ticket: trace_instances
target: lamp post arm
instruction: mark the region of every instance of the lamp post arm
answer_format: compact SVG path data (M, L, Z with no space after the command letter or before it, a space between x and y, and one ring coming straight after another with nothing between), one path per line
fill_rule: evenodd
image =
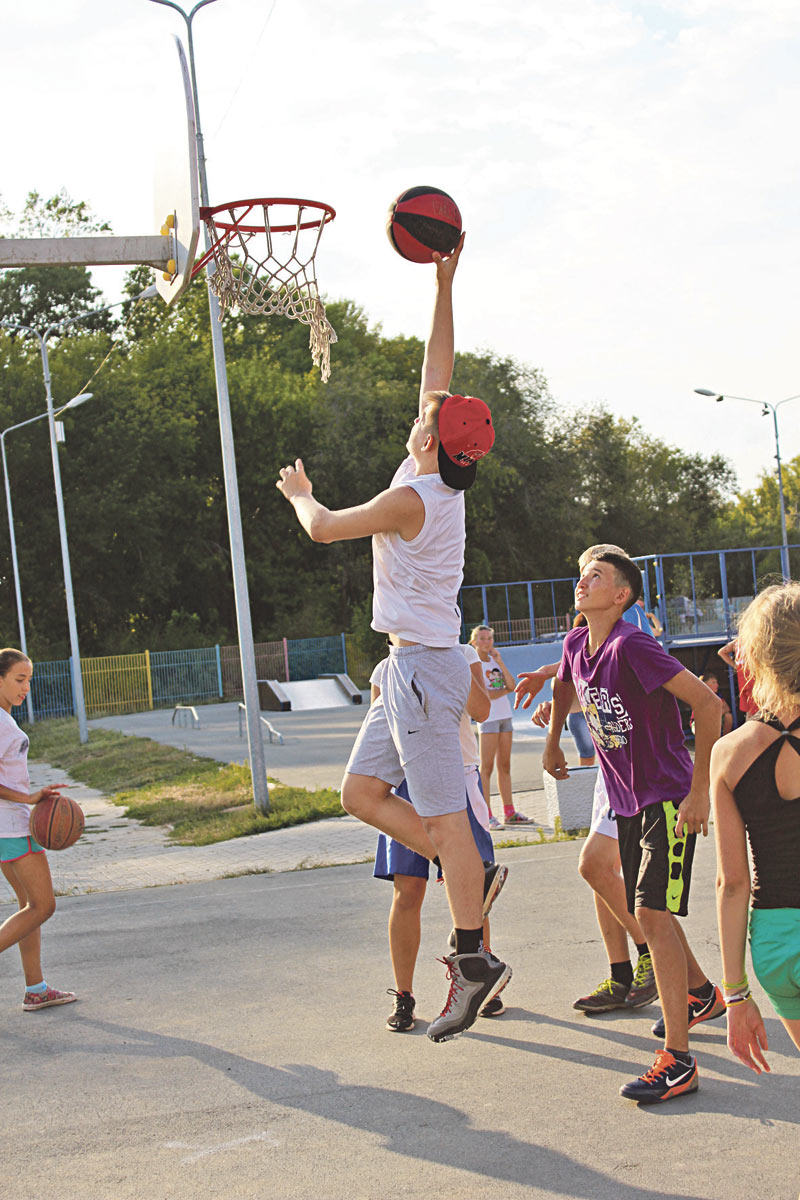
M800 399L800 394L797 394L780 401L775 405L775 409L780 408L784 404L797 399Z

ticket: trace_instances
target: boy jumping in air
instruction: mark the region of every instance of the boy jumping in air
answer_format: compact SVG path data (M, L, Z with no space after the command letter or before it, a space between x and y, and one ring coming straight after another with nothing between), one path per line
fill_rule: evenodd
M456 601L463 574L465 535L464 493L474 479L477 461L489 451L495 439L489 409L481 400L448 393L454 362L452 286L464 235L448 259L435 255L436 291L433 320L423 363L418 413L407 442L408 453L387 490L356 507L332 512L315 499L301 460L282 469L276 486L292 504L301 525L313 540L327 543L371 535L373 550L373 628L387 634L391 650L378 700L370 708L351 754L342 786L342 803L346 810L442 867L456 935L455 953L445 958L450 986L445 1008L427 1029L432 1041L446 1041L472 1026L480 1010L507 984L511 968L483 949L482 920L498 888L499 872L486 873L467 816L459 726L470 688L471 672L458 645L462 618ZM391 792L406 777L411 804Z

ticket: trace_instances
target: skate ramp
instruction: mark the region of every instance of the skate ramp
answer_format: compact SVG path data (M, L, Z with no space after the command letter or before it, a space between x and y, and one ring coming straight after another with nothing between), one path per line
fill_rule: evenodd
M320 679L288 682L281 682L280 688L290 701L292 712L307 710L346 707L352 707L353 702L335 678L318 678Z

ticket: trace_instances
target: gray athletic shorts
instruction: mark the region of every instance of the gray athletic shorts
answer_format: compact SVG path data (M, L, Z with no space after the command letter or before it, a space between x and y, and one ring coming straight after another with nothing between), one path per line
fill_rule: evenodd
M459 727L470 689L471 673L463 653L458 647L440 649L420 646L392 647L381 685L381 694L371 707L361 727L346 768L347 773L375 777L396 788L405 776L411 800L420 816L436 816L464 810L466 806L463 759L460 746Z
M478 728L480 733L490 733L513 732L513 722L510 716L505 718L490 719L485 722L479 724Z

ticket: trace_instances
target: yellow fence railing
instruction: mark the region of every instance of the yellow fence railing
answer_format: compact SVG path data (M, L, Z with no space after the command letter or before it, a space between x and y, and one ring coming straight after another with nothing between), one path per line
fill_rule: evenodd
M152 678L148 651L140 653L96 658L81 659L81 667L87 716L145 711L153 708Z

